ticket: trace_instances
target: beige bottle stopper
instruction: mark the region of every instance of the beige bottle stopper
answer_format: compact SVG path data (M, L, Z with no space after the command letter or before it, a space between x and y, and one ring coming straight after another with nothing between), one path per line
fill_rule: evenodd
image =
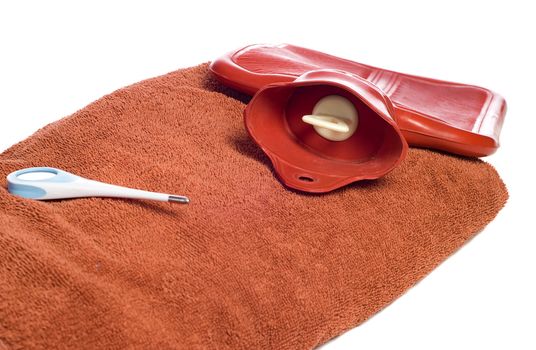
M358 113L353 103L341 96L337 95L329 95L319 100L313 108L312 114L303 116L302 121L313 126L316 132L321 136L331 141L342 141L351 137L356 131L358 124Z

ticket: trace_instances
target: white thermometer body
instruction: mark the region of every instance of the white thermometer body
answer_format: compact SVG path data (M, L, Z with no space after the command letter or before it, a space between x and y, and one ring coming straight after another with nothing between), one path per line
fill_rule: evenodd
M36 167L23 169L10 173L7 177L8 187L8 191L13 194L26 198L40 200L65 199L70 198L93 197L107 197L139 199L185 203L190 202L187 197L147 191L109 184L88 179L81 177L59 169L46 167ZM30 175L44 175L48 177L41 179L25 179Z

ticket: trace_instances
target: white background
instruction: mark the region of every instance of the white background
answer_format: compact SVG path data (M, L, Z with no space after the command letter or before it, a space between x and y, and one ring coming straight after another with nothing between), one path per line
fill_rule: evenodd
M498 216L484 231L398 300L364 324L328 343L322 349L445 349L462 348L485 349L536 349L535 227L534 182L535 137L536 23L531 2L451 1L441 3L430 1L307 1L303 6L291 1L191 2L137 2L87 1L47 1L3 1L0 6L0 151L21 140L44 125L70 114L103 95L130 83L213 59L230 50L247 44L288 42L392 70L488 87L504 95L509 106L499 151L486 159L497 168L510 191L510 200Z

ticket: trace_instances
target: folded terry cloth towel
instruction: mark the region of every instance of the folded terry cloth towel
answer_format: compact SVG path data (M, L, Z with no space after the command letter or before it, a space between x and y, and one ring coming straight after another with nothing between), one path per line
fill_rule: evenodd
M70 116L49 125L0 154L0 349L120 349L311 349L366 320L401 295L488 224L507 201L507 190L495 170L483 161L459 157L412 148L403 164L381 180L356 183L322 196L289 191L274 177L269 161L248 136L243 126L242 112L247 98L222 87L209 75L207 63L137 83L107 95ZM188 195L192 202L186 206L166 203L100 198L92 198L41 202L15 197L7 192L5 176L12 171L31 166L51 166L100 181L161 192L174 192Z

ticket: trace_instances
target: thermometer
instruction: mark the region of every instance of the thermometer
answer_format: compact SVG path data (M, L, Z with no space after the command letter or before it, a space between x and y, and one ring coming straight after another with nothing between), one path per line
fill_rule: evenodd
M8 191L13 194L25 198L39 200L46 200L91 197L108 197L151 200L170 202L176 202L185 204L189 203L189 199L184 196L153 192L119 186L96 181L84 178L59 169L47 167L36 167L23 169L10 173L7 177Z

